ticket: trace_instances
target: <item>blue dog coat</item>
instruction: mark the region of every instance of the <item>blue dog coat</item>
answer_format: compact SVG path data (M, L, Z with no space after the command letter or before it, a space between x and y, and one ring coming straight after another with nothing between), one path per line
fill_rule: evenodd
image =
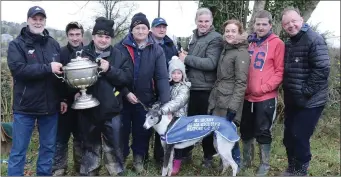
M203 137L214 131L218 133L227 140L231 142L235 142L239 140L239 136L237 133L237 128L235 124L231 122L226 120L226 118L222 117L215 116L209 115L199 115L195 116L183 117L178 118L175 122L168 130L165 135L164 139L167 144L174 144L190 140L198 139Z

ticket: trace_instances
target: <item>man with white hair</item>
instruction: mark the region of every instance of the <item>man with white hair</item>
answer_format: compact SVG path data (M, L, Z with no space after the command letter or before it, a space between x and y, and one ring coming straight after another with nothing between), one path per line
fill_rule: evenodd
M14 80L13 97L13 111L14 115L13 128L13 144L9 158L8 167L8 176L23 176L25 164L26 154L30 141L32 133L36 123L37 123L39 135L39 144L40 144L36 172L37 176L52 176L52 164L54 155L58 120L58 112L65 113L67 110L67 104L59 102L62 100L59 91L62 90L62 82L54 74L61 74L60 51L60 47L57 41L53 39L45 28L46 22L46 14L43 8L36 6L29 9L27 15L27 26L23 27L17 38L9 43L7 62Z
M197 29L193 30L193 34L191 37L188 47L188 52L183 52L179 53L179 57L186 65L188 79L192 84L188 106L188 116L200 115L204 115L208 113L208 101L211 90L216 80L216 70L219 58L223 48L223 40L222 35L215 31L213 24L213 19L212 12L206 8L199 8L196 13L195 22L197 26ZM203 139L202 143L204 154L204 158L203 165L206 167L212 167L212 157L216 152L213 146L213 134ZM173 170L180 168L181 160L175 158ZM183 157L187 156L193 147L183 149Z

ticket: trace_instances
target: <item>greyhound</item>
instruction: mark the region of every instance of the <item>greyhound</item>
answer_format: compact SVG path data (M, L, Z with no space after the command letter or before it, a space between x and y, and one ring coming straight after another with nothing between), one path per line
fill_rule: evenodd
M166 115L159 116L158 107L154 107L148 111L146 115L146 119L143 126L146 129L153 127L157 133L161 136L161 143L163 147L164 151L164 158L162 170L162 176L171 176L173 165L174 152L174 148L178 149L182 149L195 144L202 141L202 139L208 135L213 131L215 136L214 141L214 146L221 158L223 163L223 169L220 175L223 175L226 171L230 164L233 171L233 176L236 176L238 166L234 160L232 156L232 150L235 144L239 139L239 137L236 131L236 127L233 122L226 121L226 119L222 117L207 115L202 115L201 118L214 121L219 122L220 126L209 130L210 129L205 128L207 133L204 135L198 136L194 133L190 133L191 137L187 138L183 137L183 134L179 133L179 129L169 132L174 127L170 124L174 122L173 126L181 119L186 119L186 121L192 121L198 116L182 117L174 121ZM227 129L231 132L231 128L233 129L231 135L224 136L221 132ZM187 132L188 130L192 131L197 129L195 127L181 126L181 128L187 127ZM232 137L233 140L228 140L227 136ZM169 140L171 136L174 140ZM234 128L230 126L233 124ZM204 130L199 128L198 130ZM225 126L225 128L221 127Z

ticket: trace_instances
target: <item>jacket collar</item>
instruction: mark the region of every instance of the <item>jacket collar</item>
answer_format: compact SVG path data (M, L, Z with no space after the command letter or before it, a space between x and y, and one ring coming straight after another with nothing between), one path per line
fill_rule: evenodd
M138 47L138 46L134 38L133 37L133 36L131 32L123 39L122 43L123 45L127 45L137 49ZM147 38L147 42L146 47L155 43L153 39L152 38L151 34L149 33Z
M311 28L307 23L304 23L302 26L300 31L294 36L290 37L290 40L294 42L297 42L302 36L304 34Z
M98 57L97 56L96 50L95 47L93 40L88 44L90 45L85 46L84 49L85 52L90 55L94 58ZM112 45L108 45L110 46L108 47L104 50L102 51L104 52L113 50L112 49Z
M163 39L164 44L167 45L174 43L172 39L167 35L165 35L165 37ZM153 36L152 32L150 32L149 35L152 36L153 42L156 43L156 42Z
M83 43L79 44L81 45L77 47L74 47L68 42L66 46L70 53L71 53L76 50L83 48Z
M42 34L43 35L35 34L31 33L28 26L24 27L23 27L20 32L20 35L23 39L25 43L29 45L33 45L35 43L45 44L50 36L49 37L49 33L45 28L44 30Z
M201 35L198 31L198 29L193 30L193 32L197 38L198 37L205 36L206 35L212 31L215 31L215 27L212 25L208 30L208 31L202 34Z

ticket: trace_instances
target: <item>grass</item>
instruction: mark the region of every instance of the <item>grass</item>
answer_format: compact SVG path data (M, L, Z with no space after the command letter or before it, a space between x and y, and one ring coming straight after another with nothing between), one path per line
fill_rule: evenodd
M311 150L313 155L309 172L309 176L340 176L340 113L338 109L333 111L325 111L322 119L321 118L313 136L311 140ZM274 138L271 153L271 170L269 176L276 176L285 169L287 163L285 150L283 144L282 145L283 124L277 122L273 129ZM193 155L193 162L189 164L183 164L179 176L218 176L220 175L216 168L219 166L219 158L215 156L214 163L215 165L213 169L206 169L201 167L202 149L200 145L198 145L194 148ZM38 157L37 151L38 153L39 142L37 132L35 129L27 154L27 163L25 167L25 174L29 176L35 175L35 164ZM155 163L154 160L149 160L146 164L146 173L140 175L147 176L157 176L161 175L161 168L160 164ZM259 163L258 152L258 148L256 148L255 160L251 169L242 172L237 176L254 176L256 172ZM138 176L132 169L132 157L130 155L127 161L127 176ZM69 168L68 175L70 176L74 175L72 158L69 158ZM1 176L7 176L7 164L1 164ZM101 167L100 175L108 175L104 166ZM69 149L69 157L72 157L72 148ZM2 154L1 159L8 159L8 156L3 156ZM227 175L232 175L230 168ZM72 142L70 139L70 146L71 148ZM150 148L150 154L152 152L152 148Z

